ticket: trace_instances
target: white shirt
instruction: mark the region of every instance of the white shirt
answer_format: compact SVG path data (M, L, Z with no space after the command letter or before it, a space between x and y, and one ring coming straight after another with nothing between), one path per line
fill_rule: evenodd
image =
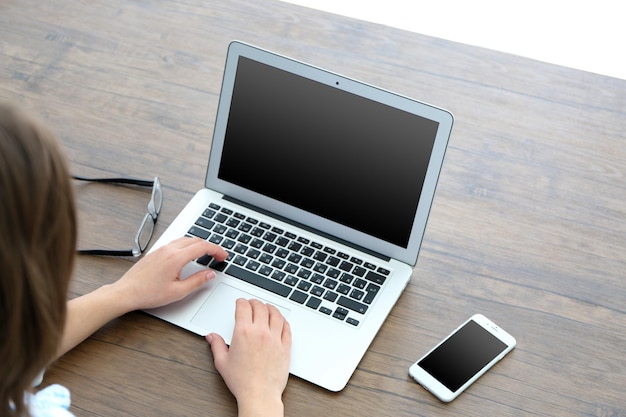
M26 393L25 402L29 410L32 417L75 417L69 410L70 404L70 393L68 389L58 384L54 384L45 388L34 394Z

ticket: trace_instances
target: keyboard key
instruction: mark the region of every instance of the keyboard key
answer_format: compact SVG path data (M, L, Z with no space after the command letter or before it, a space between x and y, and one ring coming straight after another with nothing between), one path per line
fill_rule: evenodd
M316 297L310 297L306 304L306 306L311 308L313 309L317 309L321 303L322 301L322 300Z
M337 292L338 292L344 295L348 295L351 289L351 287L347 285L343 284L340 284L337 288Z
M272 266L279 269L282 269L286 263L284 260L280 259L276 259L272 262Z
M197 225L209 230L215 225L215 222L201 216L202 217L199 217L195 223Z
M304 247L300 252L301 254L305 256L309 257L316 251L312 248L307 246L308 247Z
M289 244L288 249L290 249L292 251L297 252L301 249L302 245L294 241L293 241Z
M248 249L249 248L245 245L241 244L237 244L234 248L234 252L241 254L244 254Z
M322 296L325 290L323 287L318 286L314 286L311 290L310 293L313 295L320 297Z
M214 259L213 259L209 266L212 269L216 271L223 271L226 267L228 264L227 262L223 261L218 261Z
M286 273L276 270L271 276L271 278L277 280L277 281L281 281L286 277Z
M335 301L338 295L338 294L331 291L327 291L324 295L323 298L326 300L333 302Z
M337 304L359 313L363 314L367 311L368 307L368 306L364 304L351 299L341 295L337 301Z
M311 271L310 271L306 269L300 268L300 269L297 273L298 278L307 279L311 276Z
M300 280L300 281L297 286L297 288L303 291L308 292L312 285L310 282L304 280Z
M219 213L214 216L214 220L220 223L224 223L228 218L228 216L222 213Z
M264 244L264 243L261 239L255 238L250 241L249 245L258 249L262 247Z
M231 249L235 246L236 242L232 240L228 239L222 243L222 247L225 249Z
M361 300L363 296L365 293L359 289L353 288L349 296L357 300Z
M270 267L266 265L264 265L260 267L258 271L261 275L268 276L272 273L273 269Z
M325 314L330 315L332 312L333 311L325 307L320 307L319 311Z
M349 311L343 308L339 307L337 307L337 308L333 314L333 317L338 319L340 320L344 320L349 312Z
M328 256L326 253L319 251L317 251L312 258L320 262L324 262Z
M326 261L327 264L332 266L336 266L339 264L340 260L340 259L333 256L330 256Z
M245 267L250 270L252 271L256 271L259 267L261 265L257 262L252 260L249 260Z
M291 288L275 281L234 265L230 265L226 270L226 273L232 276L259 287L286 298L290 294Z
M351 283L354 278L351 274L343 273L339 279L342 282L346 284L351 284Z
M205 240L209 237L210 234L211 233L201 228L196 226L192 226L189 230L188 233L194 236L201 238Z
M264 236L263 235L263 239L269 242L274 242L274 241L277 237L277 235L271 232L266 232Z
M241 222L235 218L230 218L226 221L226 225L233 228L236 228Z
M365 280L366 279L377 284L381 285L385 282L386 278L385 276L379 274L372 271L368 271L367 275L365 276Z
M284 280L285 284L292 286L294 286L297 284L298 280L297 278L292 275L288 275L286 279Z
M200 257L201 258L196 259L196 262L202 265L207 266L212 259L213 259L210 255L206 254Z
M338 282L330 278L327 278L323 285L325 287L330 289L334 289L337 286Z
M357 288L362 289L364 289L367 283L368 282L362 279L358 278L354 281L353 285Z
M355 326L358 326L359 322L358 320L351 318L349 318L345 321L348 323Z
M270 255L266 253L264 253L259 257L259 261L263 263L268 264L273 260L273 257Z
M223 236L215 234L213 234L208 240L208 241L217 245L219 245L223 239Z
M226 232L227 228L226 226L219 224L213 228L213 231L216 233L223 234Z
M310 281L317 284L321 284L324 281L325 277L320 274L316 273L314 273L310 279Z
M338 278L340 274L340 271L336 269L332 268L327 271L326 275L332 278Z
M366 269L360 266L355 266L355 267L352 272L353 272L354 275L361 277L363 277L367 271L366 270Z
M314 263L315 262L311 259L309 258L305 258L300 262L300 266L304 267L302 268L310 269L313 267Z
M266 243L263 248L263 251L270 254L274 253L277 247L273 244L269 243Z
M252 259L257 259L259 256L261 252L256 249L250 248L246 254L246 256L247 256Z
M303 304L306 300L308 297L308 295L307 294L297 290L294 290L292 294L289 298L290 299L301 304Z
M350 272L353 267L353 264L349 262L343 260L339 266L339 270L340 269L346 272Z

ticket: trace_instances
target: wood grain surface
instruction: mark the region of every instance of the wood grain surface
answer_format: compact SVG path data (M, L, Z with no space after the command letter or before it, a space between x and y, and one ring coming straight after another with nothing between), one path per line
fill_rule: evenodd
M65 1L3 0L0 4L0 100L15 102L45 122L61 140L76 175L121 175L150 179L158 174L164 187L164 203L155 234L160 234L203 183L227 46L235 38L450 110L456 118L422 248L412 280L343 392L331 393L291 376L284 397L287 416L512 416L543 415L626 416L626 81L584 72L338 16L276 1L215 0ZM203 339L138 311L115 320L50 367L43 384L60 383L72 390L72 411L78 416L236 416L236 404L213 365L210 350ZM409 378L408 367L462 321L480 311L517 337L518 347L450 405L441 403ZM82 247L129 248L149 199L149 189L77 183ZM79 257L70 298L115 280L133 264L128 259Z

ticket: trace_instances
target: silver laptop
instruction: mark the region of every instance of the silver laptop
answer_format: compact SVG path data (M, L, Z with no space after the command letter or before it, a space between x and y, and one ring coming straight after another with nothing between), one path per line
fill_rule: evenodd
M197 236L223 246L230 254L228 261L219 263L205 256L185 266L184 276L207 267L218 271L217 277L199 291L177 303L147 312L201 336L215 331L229 343L233 333L236 298L256 298L277 306L290 322L293 335L291 374L332 391L342 391L410 279L419 251L454 117L446 111L238 41L229 46L205 183L151 249L183 236Z

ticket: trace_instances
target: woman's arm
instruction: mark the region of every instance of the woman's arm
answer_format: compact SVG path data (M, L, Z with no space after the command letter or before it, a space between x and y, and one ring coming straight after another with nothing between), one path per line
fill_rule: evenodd
M131 311L162 306L179 300L199 288L216 275L212 270L201 271L188 277L184 280L180 280L180 273L185 264L205 254L209 254L218 260L223 260L228 256L225 250L213 244L197 238L182 238L168 244L149 254L137 263L115 283L103 286L92 292L69 301L64 332L58 353L59 357L73 348L111 320Z

